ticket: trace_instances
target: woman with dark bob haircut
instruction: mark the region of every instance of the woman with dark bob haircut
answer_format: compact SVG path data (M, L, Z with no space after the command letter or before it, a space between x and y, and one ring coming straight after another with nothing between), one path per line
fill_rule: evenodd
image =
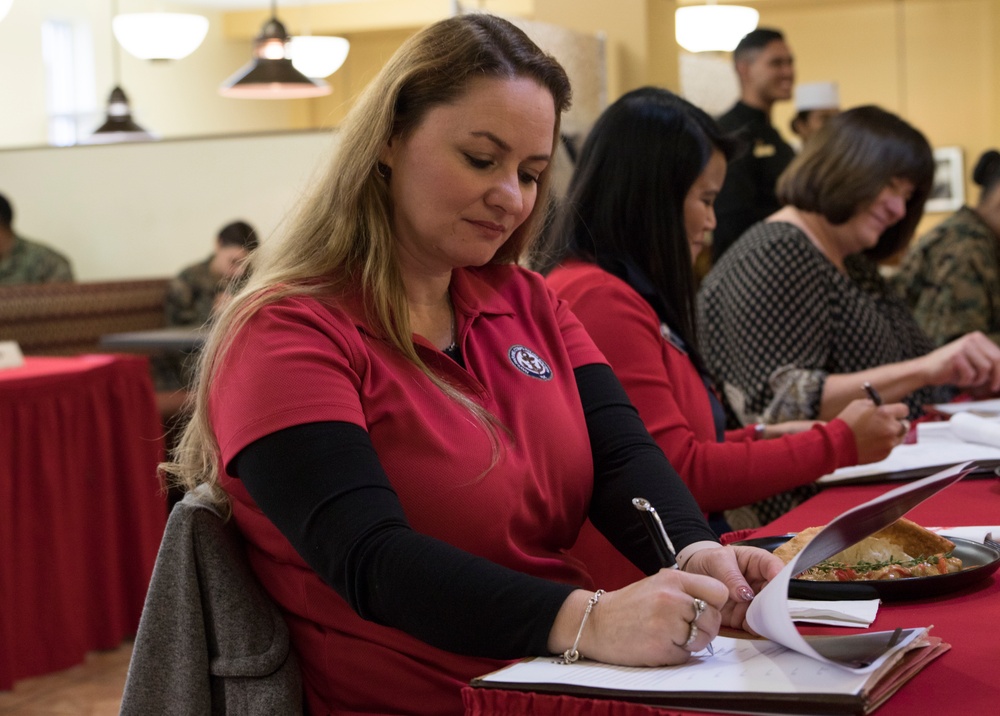
M780 177L777 192L785 207L749 229L704 280L699 296L699 317L706 360L738 415L746 421L774 422L792 419L831 419L853 399L863 396L862 384L869 382L888 401L904 400L915 418L926 404L951 399L956 387L995 392L1000 389L1000 350L980 332L970 333L937 349L879 273L876 262L905 248L915 229L932 185L934 166L930 145L919 131L895 115L872 105L850 109L831 119Z
M554 233L559 243L548 259L557 264L547 275L548 282L569 305L609 361L650 432L706 512L714 513L744 506L806 484L842 466L881 459L901 440L898 419L906 416L906 407L900 404L878 408L860 399L829 424L813 426L810 420L726 430L724 412L700 356L695 323L694 263L715 223L713 202L724 180L733 145L705 112L665 89L646 87L626 93L606 110L587 134ZM635 572L593 529L583 532L576 551L593 570L616 570L623 580Z
M580 324L539 275L515 263L537 232L570 86L564 69L510 22L479 12L441 20L410 37L371 82L342 124L336 156L282 236L262 244L245 287L221 310L202 354L194 413L168 470L184 487L212 494L242 532L253 571L284 614L302 670L307 713L447 715L463 713L461 690L472 678L523 656L557 654L625 665L679 665L707 647L722 626L742 628L752 595L781 570L781 560L759 548L720 545L687 488L652 440L606 361ZM649 576L607 594L570 550L588 517ZM677 548L678 570L664 570L631 502L637 494L655 504Z

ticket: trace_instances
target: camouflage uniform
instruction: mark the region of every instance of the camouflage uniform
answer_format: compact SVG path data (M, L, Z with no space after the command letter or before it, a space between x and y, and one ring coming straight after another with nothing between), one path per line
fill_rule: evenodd
M210 268L212 256L204 261L185 268L170 284L165 301L166 321L169 326L186 326L197 327L205 324L210 318L216 298L226 287L226 282L212 275Z
M187 267L170 282L165 300L165 316L167 325L197 327L204 325L210 319L216 296L226 288L226 282L212 275L210 268L212 256L204 261ZM169 351L151 356L151 367L154 385L158 391L171 391L183 389L190 384L193 374L193 368L197 358L196 353Z
M7 257L0 260L0 285L58 282L70 282L74 280L71 266L68 260L58 252L39 243L15 235L13 249Z
M962 207L919 240L910 250L893 280L898 291L910 307L918 323L937 345L942 345L971 331L980 330L1000 345L1000 241L971 208Z

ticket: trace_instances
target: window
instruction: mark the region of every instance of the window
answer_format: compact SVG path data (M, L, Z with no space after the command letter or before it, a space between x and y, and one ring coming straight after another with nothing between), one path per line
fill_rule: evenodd
M48 135L49 143L58 146L73 145L93 131L100 118L96 102L96 85L92 36L88 25L83 22L68 20L47 20L42 23L42 49L46 80L46 103L49 120Z

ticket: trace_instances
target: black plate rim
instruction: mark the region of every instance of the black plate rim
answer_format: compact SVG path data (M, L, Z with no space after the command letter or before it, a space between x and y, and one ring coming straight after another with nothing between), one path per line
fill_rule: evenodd
M942 534L956 544L956 551L962 547L963 554L970 550L981 553L984 561L974 566L956 573L889 580L861 580L853 582L817 582L793 579L789 583L789 596L808 599L852 599L879 598L884 601L921 598L935 596L957 590L987 578L1000 568L1000 552L984 544L963 538L949 536L943 530ZM733 543L739 545L760 547L771 551L793 537L795 533L752 538ZM967 557L959 555L965 563Z

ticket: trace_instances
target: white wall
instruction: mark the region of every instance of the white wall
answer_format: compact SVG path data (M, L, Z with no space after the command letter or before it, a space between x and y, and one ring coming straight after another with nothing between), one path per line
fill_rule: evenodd
M161 9L170 11L202 13L210 18L209 32L203 44L190 56L176 61L155 63L136 59L112 42L111 21L112 0L17 0L0 26L0 147L44 146L47 142L47 115L41 29L44 19L60 19L88 25L92 34L96 78L94 103L99 113L94 117L94 128L103 123L108 97L114 85L112 51L119 55L121 84L129 98L134 119L145 128L163 138L281 130L302 126L295 114L309 100L235 100L218 96L217 87L251 58L250 40L229 40L223 34L222 12L193 3L174 3L149 0L119 0L121 12Z
M218 228L240 217L255 226L264 241L274 232L330 156L337 136L327 130L317 131L110 145L0 150L0 191L9 199L15 211L14 228L19 234L42 241L68 254L80 281L169 276L210 253Z

